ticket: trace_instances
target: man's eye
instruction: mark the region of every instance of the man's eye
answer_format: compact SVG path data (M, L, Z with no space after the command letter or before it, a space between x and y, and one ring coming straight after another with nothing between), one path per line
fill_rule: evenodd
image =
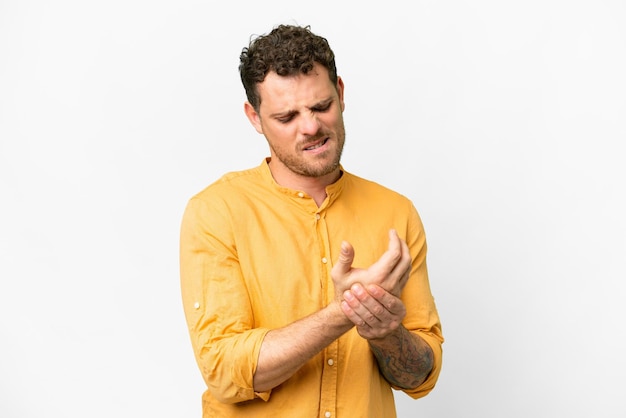
M332 103L331 103L321 106L315 108L314 110L318 112L325 112L329 110L331 106Z
M281 117L276 119L279 121L279 122L284 124L290 122L293 118L293 116L288 116L286 117Z

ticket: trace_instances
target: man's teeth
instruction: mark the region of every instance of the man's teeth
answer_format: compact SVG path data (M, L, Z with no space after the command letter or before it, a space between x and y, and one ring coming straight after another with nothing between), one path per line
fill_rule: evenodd
M316 145L309 147L305 148L305 150L313 150L318 148L322 146L326 143L326 140L324 140Z

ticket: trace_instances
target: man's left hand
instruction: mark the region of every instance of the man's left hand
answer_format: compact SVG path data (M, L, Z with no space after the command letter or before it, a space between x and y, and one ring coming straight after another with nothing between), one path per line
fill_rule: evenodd
M373 284L369 285L365 288L361 284L357 283L343 293L344 300L341 304L342 312L356 325L358 333L364 338L368 339L379 339L385 337L397 329L400 325L406 314L406 309L401 299L386 291L382 287Z

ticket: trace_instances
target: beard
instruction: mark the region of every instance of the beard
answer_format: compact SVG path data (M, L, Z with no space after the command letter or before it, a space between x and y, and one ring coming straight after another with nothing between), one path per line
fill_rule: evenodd
M306 177L321 177L326 175L332 173L339 168L342 153L345 141L345 130L343 123L338 127L334 141L335 147L330 148L323 153L309 158L296 153L286 151L286 150L271 146L273 153L280 162L291 171L296 174Z

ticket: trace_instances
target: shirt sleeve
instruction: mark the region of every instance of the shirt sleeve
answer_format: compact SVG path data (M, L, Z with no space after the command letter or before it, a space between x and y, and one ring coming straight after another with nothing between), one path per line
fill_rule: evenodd
M411 204L409 219L406 238L412 257L412 268L410 277L402 293L401 297L407 309L407 314L403 323L408 330L418 335L431 346L434 356L433 369L425 381L418 387L414 389L395 388L403 391L415 399L426 396L434 388L440 374L442 363L442 345L444 341L440 320L430 286L426 262L427 246L423 224L415 207Z
M183 216L180 241L180 269L183 306L194 353L201 373L211 394L221 402L235 403L256 398L269 399L270 392L254 393L253 378L261 345L268 329L254 328L252 307L241 272L227 206L218 200L210 202L195 196L188 203Z

